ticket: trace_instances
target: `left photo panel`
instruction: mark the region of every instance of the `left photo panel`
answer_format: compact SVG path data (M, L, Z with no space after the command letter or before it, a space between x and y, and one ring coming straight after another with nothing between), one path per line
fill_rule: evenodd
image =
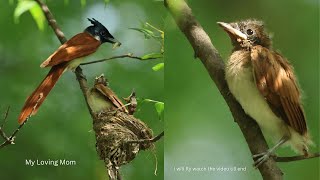
M0 159L1 179L87 179L125 180L138 179L164 179L163 171L164 125L164 25L163 20L166 12L161 1L149 1L145 0L133 1L67 1L23 0L19 1L0 1L0 32L0 44L1 62L0 71L1 97L0 112L1 116L0 127Z

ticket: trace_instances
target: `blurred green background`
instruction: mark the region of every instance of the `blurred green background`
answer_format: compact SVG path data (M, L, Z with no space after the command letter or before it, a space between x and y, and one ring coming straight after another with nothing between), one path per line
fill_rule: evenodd
M0 179L6 180L11 179L37 180L42 179L107 179L104 163L98 159L95 148L95 138L92 129L92 121L87 109L82 93L73 73L67 72L60 80L37 113L19 133L15 144L0 150ZM12 4L7 1L0 1L0 59L1 63L0 70L1 98L0 111L3 115L7 106L11 106L9 117L5 129L8 134L18 126L17 118L25 100L41 81L50 69L41 69L38 65L60 46L59 42L52 30L45 22L45 31L40 31L29 12L22 15L18 24L14 24L13 13L16 6L16 1ZM142 33L128 29L132 27L140 27L141 22L147 22L161 29L164 28L163 20L165 13L162 3L145 0L135 1L126 0L118 1L111 1L106 5L103 0L99 1L88 0L83 7L79 1L62 1L47 0L48 6L68 39L91 25L86 18L95 18L105 25L109 30L123 45L112 52L110 44L104 44L91 60L95 60L128 53L133 53L137 56L160 51L159 43L151 39L147 41ZM103 73L109 80L111 88L121 97L127 97L134 87L138 97L164 101L164 74L163 70L155 72L151 68L158 63L163 62L163 59L146 61L141 61L125 58L86 66L82 68L91 86L95 77ZM163 179L163 139L155 144L158 161L158 176L153 175L156 164L152 151L140 152L134 161L128 165L124 165L121 170L124 179ZM163 119L159 119L153 103L143 103L136 116L148 124L156 135L163 130ZM77 161L75 166L37 166L31 167L24 164L27 159L50 160L63 159Z
M104 44L91 60L132 52L137 56L159 51L159 43L153 40L145 40L143 34L127 29L131 27L140 27L140 22L148 22L166 31L165 51L166 65L165 73L161 71L153 72L151 67L164 60L140 61L129 59L120 59L82 67L91 85L95 76L104 73L109 80L112 88L121 97L128 96L134 87L138 96L166 102L165 117L165 167L163 157L164 140L157 142L156 147L158 162L158 175L154 176L155 160L151 152L141 152L133 162L120 168L124 179L166 179L170 180L207 179L261 179L259 172L252 167L252 161L248 147L237 124L233 120L226 104L199 60L193 60L193 50L184 36L177 28L171 16L167 14L162 2L143 0L129 1L131 0L111 1L106 5L101 1L88 0L86 5L82 6L80 1L58 1L48 0L48 5L68 39L89 25L86 17L94 17L108 27L111 33L124 44L113 52L109 44ZM78 84L73 73L67 72L60 80L39 111L19 133L15 144L0 150L0 179L106 179L105 169L102 161L98 159L95 149L95 141L91 120ZM316 145L311 148L311 152L319 151L319 4L318 0L266 1L207 0L199 1L188 1L194 14L210 37L224 59L228 57L232 48L229 38L223 30L216 25L217 21L229 22L249 18L257 18L264 21L270 33L274 34L274 48L288 58L294 67L304 93L304 103L309 129ZM46 26L44 32L39 31L34 21L29 13L22 15L19 24L14 24L13 13L16 3L10 5L8 1L0 1L0 8L0 46L1 62L0 71L1 97L0 112L4 112L8 104L12 107L5 130L10 132L17 127L16 119L26 98L45 76L49 69L39 69L40 63L60 45L50 27ZM287 179L319 179L319 159L308 160L279 164ZM152 103L144 103L135 115L150 126L156 135L163 130L163 122L158 116ZM52 160L57 159L76 160L77 166L38 166L32 167L24 165L26 159ZM186 167L234 167L245 168L244 172L180 172L177 168ZM276 152L284 156L295 155L289 148L283 148Z
M166 104L165 115L165 127L166 131L165 144L165 179L178 180L199 179L203 180L212 179L235 180L262 179L258 171L252 167L253 162L245 140L238 126L234 121L226 104L200 61L193 58L194 53L190 44L176 26L169 14L166 19L166 33L165 46L166 50L165 89ZM297 76L304 91L304 105L306 113L308 126L316 146L310 148L311 152L319 151L319 0L303 0L281 1L275 0L263 1L249 0L245 1L231 0L209 0L195 1L189 0L188 2L195 16L209 35L212 41L226 61L232 49L229 37L215 22L220 21L230 22L248 18L255 18L263 20L269 32L273 33L274 49L279 50L293 64ZM319 179L319 158L315 159L286 163L278 163L284 174L284 179L297 180L306 179L315 180ZM233 167L246 168L246 171L234 172L191 172L181 171L181 167ZM296 155L287 147L276 152L284 156Z

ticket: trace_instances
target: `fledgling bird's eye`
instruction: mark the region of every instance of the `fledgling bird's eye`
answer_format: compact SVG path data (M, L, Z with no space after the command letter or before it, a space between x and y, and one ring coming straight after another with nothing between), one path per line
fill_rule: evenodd
M253 35L253 33L254 33L252 29L247 29L247 35Z

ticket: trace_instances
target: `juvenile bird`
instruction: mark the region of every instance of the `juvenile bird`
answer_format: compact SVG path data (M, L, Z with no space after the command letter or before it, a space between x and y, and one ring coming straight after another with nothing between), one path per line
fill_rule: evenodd
M88 103L91 109L95 114L99 114L111 110L117 111L118 110L127 113L129 113L126 107L113 91L108 87L108 83L103 74L95 78L95 80L94 87L89 90L87 94L88 99Z
M277 143L266 152L261 153L253 156L256 158L255 165L257 167L267 160L274 151L280 146L284 144L290 145L295 152L303 155L308 156L308 146L313 143L309 135L304 112L301 100L301 91L292 67L286 58L271 48L272 42L261 21L253 20L245 20L239 22L231 23L217 22L228 34L231 40L233 47L232 53L226 65L226 73L225 77L230 90L234 96L241 105L245 112L257 122L264 134L272 138Z

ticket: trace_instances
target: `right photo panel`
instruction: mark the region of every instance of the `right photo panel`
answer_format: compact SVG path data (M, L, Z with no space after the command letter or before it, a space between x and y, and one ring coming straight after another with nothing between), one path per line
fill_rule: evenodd
M165 19L165 105L165 153L164 178L169 180L210 180L214 179L223 180L249 180L264 179L268 180L281 179L299 180L303 179L320 180L319 171L319 58L319 0L294 0L287 2L273 0L267 1L237 1L205 0L199 1L165 0L164 3L168 13Z

